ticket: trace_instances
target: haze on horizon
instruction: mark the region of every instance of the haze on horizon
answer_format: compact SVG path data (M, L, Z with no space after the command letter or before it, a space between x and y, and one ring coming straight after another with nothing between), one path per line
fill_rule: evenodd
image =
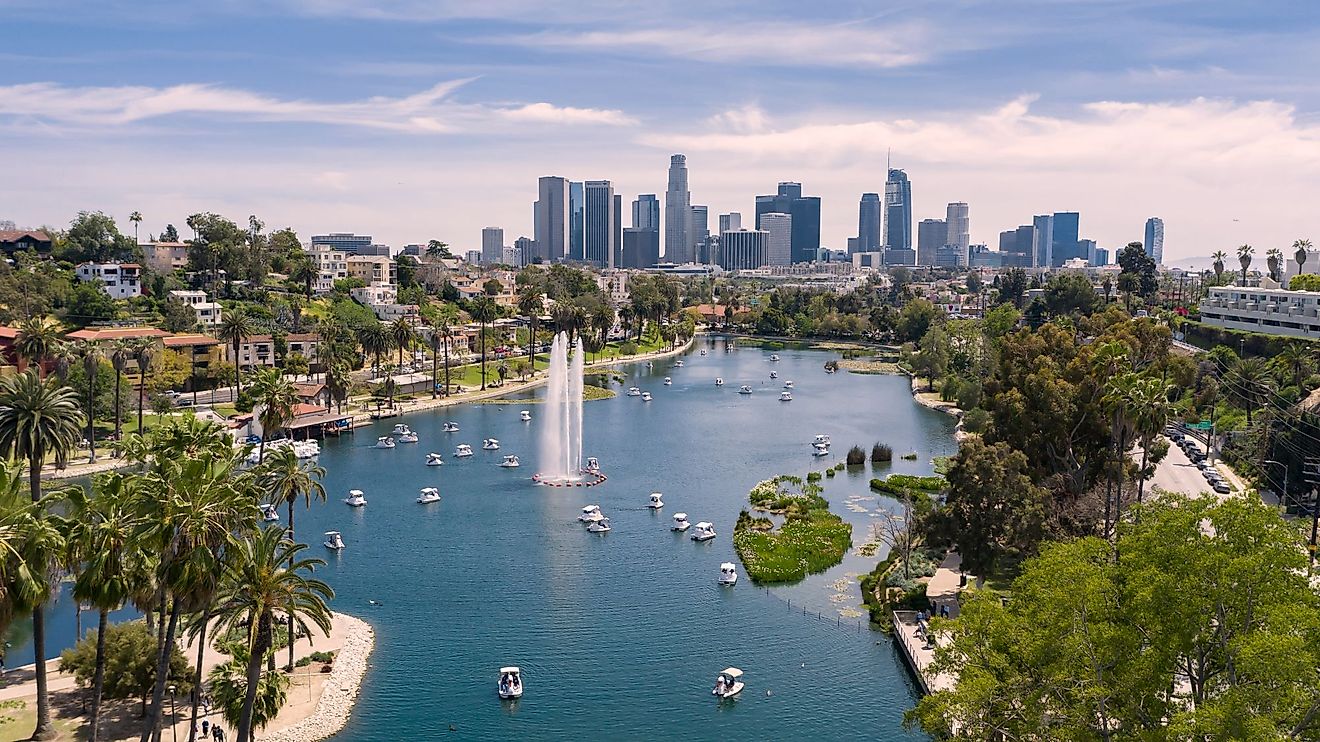
M1259 254L1302 237L1320 238L1320 88L1307 71L1320 68L1320 15L1304 0L1271 3L1269 9L1221 0L1079 0L1055 4L1032 0L815 4L589 0L550 7L522 0L467 3L414 0L230 0L221 3L36 0L0 0L0 19L10 41L0 56L0 136L10 174L0 188L0 217L25 226L64 225L81 209L104 209L128 231L128 213L143 212L143 237L200 210L241 220L250 214L299 232L356 231L396 245L438 238L461 250L478 247L481 226L502 226L508 240L530 233L537 176L555 174L578 180L610 179L627 202L640 193L663 194L669 154L687 154L693 203L751 215L754 197L789 179L822 198L822 244L839 250L855 232L861 192L883 192L887 152L913 181L914 219L943 217L946 201L970 203L972 241L996 245L998 234L1044 212L1080 210L1082 235L1111 248L1139 239L1147 216L1166 220L1166 264L1251 242Z

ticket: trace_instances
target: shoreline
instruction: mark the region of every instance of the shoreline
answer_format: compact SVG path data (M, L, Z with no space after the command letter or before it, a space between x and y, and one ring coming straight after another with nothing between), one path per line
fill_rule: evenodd
M368 664L367 660L374 648L375 640L374 629L362 619L342 612L334 615L350 625L350 633L335 657L332 669L325 681L314 711L311 715L284 728L267 733L259 731L255 738L272 742L314 742L334 735L346 726L361 690Z
M971 435L963 427L963 419L964 411L954 403L940 401L934 392L921 392L919 388L921 386L919 377L907 372L899 371L909 376L910 381L912 398L920 405L929 409L942 412L955 418L957 422L954 432L954 441L960 444ZM929 393L931 397L922 396Z

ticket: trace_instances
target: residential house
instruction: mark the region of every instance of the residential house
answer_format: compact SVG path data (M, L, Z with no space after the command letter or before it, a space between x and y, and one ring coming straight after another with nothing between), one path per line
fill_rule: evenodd
M364 305L373 307L377 305L388 304L393 304L397 302L398 294L397 287L392 284L373 283L363 287L355 287L350 292L353 299Z
M52 240L45 232L37 230L0 230L0 250L8 257L19 251L32 250L38 253L49 254L52 248Z
M332 290L334 282L348 277L347 258L349 254L344 250L331 245L314 243L306 250L312 262L317 275L313 285L313 292L319 294L325 294Z
M181 301L194 311L197 324L205 328L211 328L218 327L222 322L222 308L220 304L208 301L207 295L204 291L196 290L174 290L169 292L171 298Z
M226 360L231 363L237 363L241 368L273 367L283 359L276 356L276 340L270 335L256 335L245 339L239 346L237 358L231 345L226 343ZM313 333L283 335L283 341L286 346L284 358L297 352L313 364L318 360L319 336Z
M178 334L162 338L162 343L165 348L182 354L190 364L193 377L207 377L224 361L224 349L221 341L208 335L188 333L190 334Z
M156 242L140 244L139 246L143 253L145 263L154 270L160 273L167 274L177 270L186 269L188 264L187 244L180 242Z
M395 284L397 280L397 267L393 260L386 256L370 255L350 255L345 260L348 277L359 278L369 286L376 284Z
M380 321L390 323L402 317L406 319L415 326L421 322L419 305L414 304L381 303L372 305L373 310Z
M82 281L94 281L99 283L104 291L113 299L128 299L141 296L141 267L134 263L98 263L88 262L76 266L76 277Z

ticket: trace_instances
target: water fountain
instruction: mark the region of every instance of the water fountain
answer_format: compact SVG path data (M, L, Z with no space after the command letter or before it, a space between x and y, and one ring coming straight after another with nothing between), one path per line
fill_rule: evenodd
M580 339L570 344L567 334L560 331L553 339L548 370L549 376L546 398L546 412L541 416L542 424L540 459L541 471L532 478L539 483L554 486L591 486L604 481L605 477L597 472L584 472L582 459L583 361L584 353Z

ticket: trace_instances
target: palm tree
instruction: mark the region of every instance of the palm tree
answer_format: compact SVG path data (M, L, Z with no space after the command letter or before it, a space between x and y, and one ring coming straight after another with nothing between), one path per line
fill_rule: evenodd
M232 562L226 567L227 589L219 601L220 625L228 629L246 627L249 658L247 667L245 697L236 737L237 742L246 742L251 739L253 713L261 672L262 660L273 644L273 622L276 614L286 614L290 617L289 636L300 630L310 635L309 621L328 635L331 629L331 615L327 604L334 596L333 590L323 582L306 576L316 568L324 564L324 560L303 558L298 554L307 547L287 540L282 529L268 528L237 544Z
M123 372L134 355L133 343L126 339L117 339L112 342L110 349L110 360L116 376L115 381L115 428L114 437L117 442L122 440L122 410L121 387Z
M109 613L128 602L138 582L142 580L142 568L147 556L138 551L135 533L138 526L137 504L134 500L136 478L117 472L96 477L93 483L94 494L81 487L69 488L69 516L64 522L69 565L76 575L73 587L73 596L79 605L89 604L98 610L96 662L92 687L91 740L98 740L99 720L106 661L105 640Z
M254 408L258 406L262 409L257 416L262 429L259 458L259 462L263 460L266 442L292 421L299 399L297 391L293 384L285 378L279 369L271 368L257 371L249 390L253 400Z
M258 476L258 481L272 503L286 502L288 512L287 539L291 542L295 540L294 521L294 506L301 497L306 508L310 508L313 498L325 503L327 496L322 480L326 470L313 462L300 460L292 448L285 447L274 451ZM289 654L289 668L294 666L294 635L290 633L288 644Z
M72 343L59 339L54 342L49 351L48 358L51 362L54 371L61 384L67 384L70 371L73 365L78 360L78 355Z
M566 332L570 345L579 328L577 324L579 317L574 306L566 302L556 304L552 312L552 318L556 332Z
M523 288L518 297L516 310L529 319L528 350L529 364L533 374L535 371L535 347L537 326L540 316L544 311L544 304L541 293L538 287L533 285L528 285Z
M379 375L382 354L388 351L390 336L384 325L378 321L372 321L357 328L356 334L364 354L373 355L374 359L373 371L375 375Z
M31 317L19 323L18 332L14 346L15 353L29 364L37 366L39 374L44 375L40 365L49 358L60 341L60 332L58 324L43 317Z
M36 504L42 500L41 474L48 456L53 455L57 466L62 466L79 438L83 417L74 391L51 380L41 380L34 369L0 380L0 457L27 460L31 501ZM44 599L32 605L34 650L37 686L37 725L32 739L50 739L56 734L51 722L46 672L44 605ZM31 569L44 575L49 565L36 563Z
M235 400L241 393L241 363L240 352L243 341L255 334L256 330L254 322L243 308L239 307L224 314L217 336L220 340L230 343L233 354L235 369Z
M1237 248L1237 254L1241 268L1242 280L1241 286L1246 286L1247 276L1247 272L1250 267L1254 253L1254 247L1248 244L1243 244Z
M1286 374L1291 385L1300 387L1310 362L1310 355L1302 342L1289 342L1274 359L1274 362L1282 372Z
M1228 257L1226 252L1222 250L1217 250L1211 255L1214 261L1213 266L1216 278L1216 284L1220 284L1225 268L1225 261Z
M143 428L143 419L145 404L145 388L147 375L150 371L155 359L156 350L154 342L149 338L141 338L134 343L134 358L139 371L138 385L139 389L138 412L138 431L141 432Z
M88 393L85 411L87 422L87 438L89 445L89 463L94 463L96 458L94 420L95 412L96 377L100 369L102 354L97 344L93 342L80 341L77 348L88 383Z
M1229 372L1232 381L1231 386L1246 408L1248 428L1252 425L1253 413L1257 406L1273 390L1274 380L1265 360L1258 357L1240 359Z
M394 321L389 327L390 339L397 348L399 353L399 365L403 365L403 355L405 351L410 349L416 340L416 334L412 326L406 318L401 316Z
M1313 247L1312 242L1308 239L1298 239L1293 243L1294 253L1294 257L1298 264L1298 274L1303 273L1303 267L1307 260L1308 256L1308 251Z
M1142 450L1137 499L1139 505L1143 500L1145 482L1148 476L1147 469L1149 458L1149 449L1164 429L1174 411L1173 405L1168 401L1171 387L1157 378L1143 378L1136 381L1130 395L1132 422Z
M482 390L486 390L486 336L485 331L486 325L498 316L498 308L495 302L491 297L483 295L474 300L469 314L480 323L481 366Z
M446 339L437 328L432 328L428 341L430 347L432 358L432 386L431 393L434 400L439 395L438 371L438 365L442 346L446 345ZM448 371L447 364L446 365L446 371Z
M341 361L336 361L326 369L325 380L329 393L327 400L327 412L332 402L338 402L342 411L342 404L347 398L351 383L349 368Z
M139 224L143 221L143 217L139 211L133 211L130 215L129 220L133 223L135 236L135 244L140 244L139 233Z
M1277 282L1281 280L1281 273L1280 269L1284 262L1284 257L1281 249L1277 248L1269 248L1266 253L1267 257L1267 267L1271 279Z

